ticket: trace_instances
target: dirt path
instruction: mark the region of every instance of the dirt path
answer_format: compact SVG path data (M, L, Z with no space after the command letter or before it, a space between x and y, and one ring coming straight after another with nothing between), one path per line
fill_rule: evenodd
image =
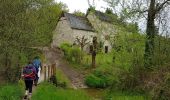
M43 49L44 53L47 60L47 62L46 60L47 64L53 64L55 63L57 67L58 68L62 70L63 72L70 80L74 89L83 88L87 88L87 87L84 83L84 76L80 73L71 67L69 63L64 60L63 59L63 52L60 51L62 50L56 49L51 49L46 47L44 48Z

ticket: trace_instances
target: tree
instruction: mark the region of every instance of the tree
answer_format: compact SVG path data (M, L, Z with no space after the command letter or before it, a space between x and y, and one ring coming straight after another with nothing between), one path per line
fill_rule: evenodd
M97 36L93 37L93 45L92 58L92 67L95 68L96 66L96 62L95 58L96 60L97 47L97 37L95 37Z
M154 49L154 38L156 34L155 29L156 28L155 23L155 19L157 14L161 12L160 11L164 9L165 5L168 3L170 3L170 0L166 0L160 4L155 2L155 0L150 0L150 5L148 10L147 23L146 33L147 35L145 46L145 57L144 55L145 59L145 63L146 67L148 67L152 65L152 60Z
M59 2L59 4L61 7L62 11L67 12L69 12L68 6L64 3L63 2Z
M166 7L170 5L170 0L151 0L147 1L143 0L134 0L130 1L120 0L105 0L106 2L110 4L111 7L115 8L116 6L120 6L122 7L121 12L121 14L123 18L123 20L127 18L134 17L134 15L138 15L138 17L145 17L147 21L146 30L146 34L145 51L144 57L145 61L145 67L148 68L152 65L153 54L154 50L154 38L156 34L155 30L156 26L155 24L158 13L159 14L164 10L165 10Z
M90 43L91 42L87 40L89 39L85 38L85 36L82 36L80 39L77 35L76 40L75 42L80 46L81 50L81 57L80 58L82 61L83 57L83 50L86 45Z
M11 81L17 81L17 79L13 79L13 78L17 78L17 76L15 77L13 76L18 75L19 76L17 71L20 71L20 67L24 65L30 57L33 51L29 50L29 47L36 46L46 46L50 43L52 35L52 32L54 29L61 12L61 6L57 3L56 3L52 0L1 0L0 3L0 11L1 9L0 16L0 26L2 26L0 30L1 37L0 40L0 68L5 70L4 77L6 77Z
M85 36L80 37L82 38L76 37L76 41L81 48L81 50L82 52L84 48L88 43L89 45L89 42L87 38L85 38Z
M95 0L91 1L93 2L91 4L90 0L87 0L89 8L90 7L95 7Z

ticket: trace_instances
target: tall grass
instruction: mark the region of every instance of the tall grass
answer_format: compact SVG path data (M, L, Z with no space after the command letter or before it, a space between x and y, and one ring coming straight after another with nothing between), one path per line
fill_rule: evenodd
M0 86L0 100L21 100L22 97L24 93L23 94L24 90L23 86L22 86L19 84L7 84L9 85Z
M62 69L61 71L58 67L56 71L56 76L57 82L63 84L63 83L67 86L65 87L71 88L71 82L70 81L62 71Z
M99 66L107 66L113 64L113 59L112 61L113 57L113 54L111 53L107 54L103 53L100 53L96 55L96 64L97 68ZM92 61L91 60L91 55L85 55L83 60L82 63L82 64L86 66L90 66Z
M86 94L82 91L78 90L66 89L58 88L48 83L42 83L44 84L39 85L34 93L33 92L32 100L91 100L90 97L86 96L88 95Z
M144 95L145 94L140 94L127 92L113 91L115 92L111 92L111 94L107 94L106 99L107 100L151 100L149 97Z

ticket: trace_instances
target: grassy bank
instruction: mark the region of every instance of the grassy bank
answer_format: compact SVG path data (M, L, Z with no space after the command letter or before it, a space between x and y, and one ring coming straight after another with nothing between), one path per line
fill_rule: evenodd
M0 86L0 100L20 100L22 97L24 93L24 90L23 85L19 84L6 84L8 85L4 85Z
M113 91L115 92L112 92L108 93L106 97L105 96L105 100L151 100L149 97L143 94L128 92L115 91Z
M65 87L69 88L73 87L72 86L70 81L62 71L61 69L57 68L56 72L56 76L57 82L60 86L62 83Z
M81 100L91 100L89 96L84 92L80 90L67 89L59 88L55 87L55 86L48 83L44 83L40 85L39 85L34 93L33 92L32 100L79 100L81 97Z

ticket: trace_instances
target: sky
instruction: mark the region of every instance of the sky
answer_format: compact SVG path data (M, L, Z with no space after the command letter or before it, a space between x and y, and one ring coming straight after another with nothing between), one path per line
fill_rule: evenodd
M87 9L89 8L88 1L88 0L54 0L57 2L61 2L65 3L68 7L70 13L74 12L76 10L77 11L78 10L84 13L86 13ZM96 8L96 10L103 11L104 13L105 9L105 8L109 7L106 2L105 2L102 0L94 0L95 2L95 4L94 4ZM139 20L138 23L139 27L141 30L141 32L145 32L146 26L146 20L145 22L142 18L142 20ZM93 0L89 0L90 2L90 4L93 4ZM170 17L170 14L169 15ZM170 29L169 30L170 32Z
M71 13L75 11L75 10L79 10L84 13L86 13L87 9L89 8L87 0L54 0L58 2L63 2L64 3L68 6L70 14ZM96 2L95 3L96 9L101 11L105 11L105 9L103 9L107 7L106 1L105 3L103 0L95 0ZM90 0L90 4L92 4L93 0Z

